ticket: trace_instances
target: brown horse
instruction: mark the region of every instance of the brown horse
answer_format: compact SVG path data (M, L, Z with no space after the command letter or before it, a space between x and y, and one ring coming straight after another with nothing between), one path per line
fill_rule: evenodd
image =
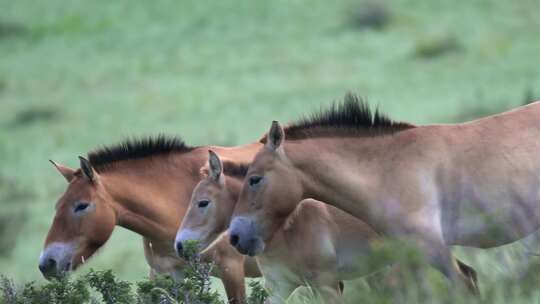
M349 95L343 104L283 129L275 121L264 140L266 146L261 149L250 166L230 227L230 240L241 253L255 255L263 251L266 239L278 229L280 216L294 210L296 202L309 197L330 203L366 222L378 232L388 237L404 241L418 250L432 266L439 270L453 282L475 290L475 283L457 265L448 246L459 245L486 248L503 245L520 239L536 231L540 226L540 118L540 103L531 104L512 111L467 123L452 125L434 125L417 127L404 123L396 123L379 113L371 113L368 106Z
M305 199L298 204L292 213L285 215L280 221L280 226L270 239L264 240L266 245L264 251L257 256L257 261L265 279L265 287L272 292L268 303L282 303L299 286L306 285L311 287L322 296L324 303L339 302L341 292L340 281L349 280L368 275L393 262L389 259L382 259L377 256L388 249L381 245L382 240L374 230L363 222L348 214L334 207L312 199ZM218 155L214 151L209 151L209 161L207 166L202 169L206 177L199 182L193 192L190 205L177 234L176 244L196 240L203 251L217 239L225 236L241 187L241 179L245 177L248 165L226 162L224 166ZM459 262L462 268L473 274L473 269L463 263Z
M57 276L75 269L87 260L108 240L116 225L121 226L141 235L143 239L145 256L152 273L169 274L177 279L182 278L185 262L177 256L172 246L178 226L187 209L193 188L200 181L199 168L205 164L209 148L215 149L228 158L240 161L250 161L261 144L257 143L233 148L214 147L189 147L177 138L158 137L137 141L127 141L116 146L108 147L89 153L88 159L80 158L81 168L76 170L57 164L55 166L68 182L68 187L56 205L56 213L45 242L44 249L40 257L39 267L45 277ZM254 259L245 259L225 241L215 243L204 258L213 260L217 265L216 275L222 278L229 300L244 301L245 294L244 271L249 276L261 276Z

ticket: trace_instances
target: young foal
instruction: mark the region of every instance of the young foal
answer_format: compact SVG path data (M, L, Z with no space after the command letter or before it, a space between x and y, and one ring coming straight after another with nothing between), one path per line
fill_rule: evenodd
M376 255L381 241L376 232L363 222L336 208L311 199L305 199L298 204L292 212L283 215L275 223L278 228L268 239L264 240L266 244L265 250L256 257L264 277L266 286L271 292L270 303L282 303L297 287L308 284L323 297L325 303L337 302L340 294L339 282L367 275L392 262L388 260L368 258ZM178 231L176 239L177 244L192 240L197 240L201 250L204 250L226 231L236 203L246 168L242 165L226 162L224 167L217 154L210 150L208 167L203 168L208 174L195 188L191 199L191 203ZM474 271L464 264L460 265L465 268Z
M432 266L438 269L453 282L466 284L475 291L475 286L469 276L458 268L448 246L459 245L486 248L503 245L520 239L540 228L540 140L540 103L531 104L506 113L463 124L415 127L404 123L395 123L379 113L372 114L367 106L349 95L344 104L282 129L276 121L264 139L265 143L250 166L230 227L230 240L241 253L254 255L264 250L264 242L273 231L280 214L295 207L289 205L308 197L328 202L366 222L381 234L407 242L418 250Z
M39 267L45 277L58 276L64 272L74 270L92 256L108 239L117 224L143 236L145 256L152 273L168 273L178 280L183 274L184 260L178 257L172 247L177 228L187 209L192 190L200 179L199 169L206 161L208 146L195 148L186 146L180 139L160 137L138 141L128 141L119 145L102 149L89 154L89 160L81 158L81 168L76 170L58 164L54 164L69 184L65 192L56 205L56 215L48 233L40 260ZM213 259L217 265L217 276L222 277L229 300L243 301L245 296L244 285L244 258L225 241L215 242L204 258ZM212 147L229 158L241 161L250 161L260 144L251 144L245 146L230 148ZM260 276L254 259L245 259L245 271L248 276Z

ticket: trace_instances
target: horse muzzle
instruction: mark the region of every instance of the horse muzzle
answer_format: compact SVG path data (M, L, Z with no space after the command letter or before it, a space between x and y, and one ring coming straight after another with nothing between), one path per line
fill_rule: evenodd
M205 242L201 242L201 237L204 241L205 237L205 234L198 231L193 230L189 229L183 229L178 231L175 239L174 248L178 256L185 259L190 257L191 254L198 254L208 246ZM196 246L194 247L188 248L191 246ZM195 250L195 252L191 251Z
M257 227L254 221L248 218L244 217L235 217L232 221L229 230L229 236L230 244L237 249L238 252L244 255L255 256L259 254L264 251L265 246L264 242L257 232Z
M40 271L46 279L58 278L65 275L72 270L72 260L74 249L74 247L68 244L54 243L47 246L43 251L40 256L39 263L39 269Z

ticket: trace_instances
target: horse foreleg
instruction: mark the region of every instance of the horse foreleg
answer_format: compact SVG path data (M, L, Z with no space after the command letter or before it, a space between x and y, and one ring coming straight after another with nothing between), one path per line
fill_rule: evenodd
M157 275L156 271L152 268L150 266L149 270L149 274L148 275L150 279L155 279Z
M219 270L219 274L224 286L227 296L229 304L230 303L238 304L245 303L246 299L245 283L244 264L244 257L229 257L229 258L222 260L218 266Z
M269 276L265 276L265 289L269 291L269 296L265 303L266 304L281 304L285 302L295 289L299 287L299 285L286 279L283 277Z
M339 281L339 291L342 296L344 292L344 288L345 286L343 281Z
M310 285L318 296L320 296L324 303L342 303L342 296L341 287L343 283L336 278L333 274L322 274L316 278Z

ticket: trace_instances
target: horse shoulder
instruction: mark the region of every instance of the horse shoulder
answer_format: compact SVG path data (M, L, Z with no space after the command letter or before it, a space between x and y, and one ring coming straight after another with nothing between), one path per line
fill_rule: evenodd
M334 227L328 216L326 204L322 202L311 199L307 199L300 202L295 210L286 221L283 231L285 240L289 244L289 248L301 261L307 268L316 269L334 267L336 255Z

